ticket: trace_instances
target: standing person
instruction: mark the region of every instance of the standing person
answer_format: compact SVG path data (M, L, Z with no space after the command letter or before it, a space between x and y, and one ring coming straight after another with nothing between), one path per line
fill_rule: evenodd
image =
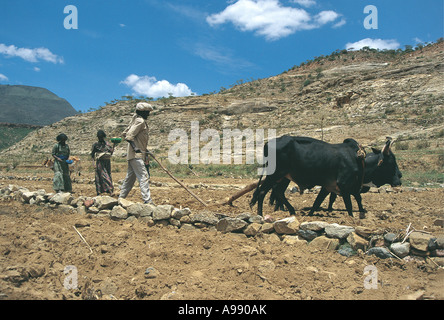
M95 182L97 195L100 195L102 193L109 193L112 197L114 194L114 188L112 180L111 169L111 157L114 151L115 145L111 146L108 142L105 141L106 133L102 130L98 130L97 134L98 142L95 142L92 147L91 156L93 160L93 165L95 169Z
M150 113L153 109L149 103L137 103L135 113L129 125L123 132L124 139L128 142L127 155L128 167L127 174L122 184L119 198L126 198L133 186L137 178L141 190L142 198L145 203L153 203L150 192L149 185L149 179L150 177L146 167L149 163L148 154L148 140L149 136L148 131L148 126L146 121Z
M69 139L63 132L56 137L57 142L54 146L52 151L52 155L54 159L54 164L53 169L54 171L53 188L57 193L62 191L67 192L72 192L72 186L69 169L67 161L70 155L70 150L68 144L65 142Z

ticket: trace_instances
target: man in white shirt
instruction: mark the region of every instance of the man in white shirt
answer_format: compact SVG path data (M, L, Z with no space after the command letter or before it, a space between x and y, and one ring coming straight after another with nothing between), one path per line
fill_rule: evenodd
M127 155L128 167L127 174L122 184L119 198L126 198L134 185L136 178L139 182L142 196L144 203L153 203L151 197L149 186L149 179L150 177L146 167L148 164L148 140L149 136L148 131L148 126L146 121L150 113L153 109L151 105L147 103L138 103L136 106L136 111L129 125L123 133L124 139L128 142Z

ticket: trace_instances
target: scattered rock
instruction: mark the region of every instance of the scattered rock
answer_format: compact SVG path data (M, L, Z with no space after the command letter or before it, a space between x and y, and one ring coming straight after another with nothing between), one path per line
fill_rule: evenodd
M436 219L433 224L435 226L439 226L443 228L444 228L444 219L440 218L442 219Z
M362 237L368 240L369 240L371 236L375 234L375 230L371 229L367 227L359 226L358 225L355 229L356 234L357 234Z
M155 209L155 206L148 204L136 203L134 203L129 206L128 206L126 210L127 210L128 214L137 217L141 217L152 216Z
M152 218L153 217L147 216L142 217L138 218L139 222L144 223L145 223L149 226L153 226L155 224Z
M309 242L309 246L312 247L320 249L329 250L335 250L338 248L339 244L339 240L335 238L329 238L325 236L320 236Z
M289 235L284 235L283 238L282 242L289 245L296 245L294 246L303 245L307 245L307 241L303 239L300 239L299 236Z
M77 214L84 215L86 214L86 207L84 206L78 206L76 210L77 210Z
M239 219L243 220L247 222L248 220L251 216L251 214L247 212L248 213L242 213L236 216L237 219Z
M346 243L342 245L338 248L338 253L344 256L349 257L356 254L356 253L352 247L351 247L349 243Z
M440 236L438 237L437 237L435 241L436 243L437 249L444 249L444 236Z
M100 210L111 209L115 206L118 205L118 200L109 196L98 196L94 198L94 200L95 206Z
M296 234L299 228L300 223L299 222L296 218L297 217L292 216L292 217L282 219L275 222L274 223L274 230L279 234Z
M211 213L198 213L190 216L192 224L193 223L202 222L207 224L210 225L217 225L219 221L219 220L215 214ZM244 220L236 219L242 221Z
M186 224L191 224L191 219L189 215L185 215L187 216L183 216L178 220L182 223L180 224L188 223Z
M397 237L397 235L393 233L389 232L384 235L384 239L386 243L388 246L394 242L396 241Z
M317 232L310 230L299 229L297 233L298 233L298 235L307 240L310 241L319 236L319 234Z
M188 223L184 223L182 224L181 225L180 230L189 231L198 231L199 229Z
M317 231L323 231L326 226L330 224L329 223L322 221L313 221L309 222L305 222L301 223L300 228L300 229L304 230Z
M43 276L45 273L45 267L40 265L32 265L28 267L27 266L27 271L30 277L35 278L37 278Z
M374 248L370 248L367 252L367 255L374 255L382 259L391 258L393 257L389 250L387 248L381 247L372 247Z
M261 225L261 227L260 232L265 233L272 233L270 232L274 231L274 227L272 223L265 222L265 223Z
M249 223L253 223L262 224L264 223L264 220L262 216L258 215L252 215L254 216L250 216L248 220Z
M45 202L46 201L45 196L39 195L38 194L35 198L35 204L41 204Z
M88 199L84 200L84 201L83 205L87 208L88 208L94 205L94 200L90 198L91 199Z
M154 221L170 219L172 211L173 211L174 207L171 205L158 205L160 206L156 206L152 214L153 218Z
M96 207L92 206L87 209L87 213L97 214L99 213L99 209Z
M240 231L247 226L248 223L243 220L236 218L231 218L227 217L222 219L217 222L216 227L217 231L225 232L233 232Z
M355 231L354 227L348 226L340 225L336 223L332 223L334 224L330 224L325 227L325 232L328 236L333 238L342 239L346 238L349 234Z
M159 274L158 270L153 267L149 267L145 270L144 275L145 273L145 278L150 279L158 278Z
M181 218L185 216L189 216L191 214L191 210L188 208L179 209L175 207L171 215L173 219L174 218L180 220Z
M255 236L261 229L262 225L259 223L251 223L245 228L244 233L245 235L250 236Z
M125 209L118 205L116 207L115 205L109 214L112 219L125 219L128 217L128 213Z
M176 227L180 228L181 223L180 220L173 218L171 218L168 220L170 224Z
M402 258L403 258L409 254L410 248L410 243L407 242L403 243L400 242L396 242L390 245L390 249L397 257Z
M70 194L72 193L57 193L51 197L50 200L51 203L60 204L69 205L73 199L73 196Z
M75 209L71 206L62 204L57 207L58 211L58 213L63 214L71 214L75 213Z
M35 196L36 195L35 192L26 192L22 193L22 198L25 203L29 203L31 199L33 199Z
M355 232L351 232L347 237L347 241L350 245L353 250L359 250L357 249L365 250L368 245L368 241L360 236L356 233Z
M135 203L133 202L119 197L118 200L118 206L119 204L122 208L127 209L132 205Z
M409 239L411 247L414 249L425 252L428 250L428 246L429 242L433 237L432 235L423 233L415 231L410 234Z
M74 226L77 228L81 228L88 227L92 224L90 224L90 220L88 219L84 219L80 220L77 220L75 224L74 222Z

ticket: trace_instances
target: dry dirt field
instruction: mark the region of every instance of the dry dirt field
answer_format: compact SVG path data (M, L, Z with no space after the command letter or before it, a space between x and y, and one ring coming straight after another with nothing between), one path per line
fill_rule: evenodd
M171 226L156 225L151 227L139 221L114 221L108 218L90 215L64 214L41 206L2 201L0 207L0 299L6 300L41 299L68 300L93 299L120 300L135 299L238 300L370 300L405 299L419 296L424 299L444 299L444 271L428 259L418 258L408 260L382 259L362 253L349 257L343 256L334 251L314 249L306 245L288 245L269 235L259 235L252 237L234 233L224 234L214 230L184 231ZM306 216L316 194L289 194L289 199L298 212L297 218L300 222L318 220L355 226L361 225L381 230L401 232L411 223L415 229L427 231L437 235L443 233L443 228L432 225L436 219L443 217L444 190L440 188L416 192L401 189L401 192L363 194L363 203L368 211L366 219L348 218L341 199L336 200L334 212L319 211L317 217ZM223 206L215 204L254 180L216 178L212 179L189 178L182 180L202 199L211 204L206 208L170 179L153 177L152 182L152 195L156 204L171 204L177 207L189 207L193 213L207 210L232 216L251 210L248 204L251 193L234 202L235 207ZM44 189L51 193L51 181L0 180L0 185L16 184L33 190ZM366 289L364 285L364 268L370 264L377 268L378 289ZM63 272L67 266L76 266L78 278L78 288L67 290L64 285L68 276ZM95 196L94 184L73 183L75 195ZM265 213L277 218L289 216L285 211L273 212L270 206L264 205ZM139 189L135 186L128 199L137 202L141 201ZM92 253L76 232L74 225L91 247ZM115 173L114 182L123 178L123 173ZM28 277L19 277L22 270L27 270ZM150 277L144 273L151 267ZM9 277L14 271L18 277Z

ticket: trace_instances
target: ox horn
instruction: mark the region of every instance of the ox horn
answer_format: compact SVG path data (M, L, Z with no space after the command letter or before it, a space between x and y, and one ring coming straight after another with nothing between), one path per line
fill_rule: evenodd
M387 139L387 141L382 150L382 152L384 155L388 155L390 150L391 150L391 148L396 139L392 139L391 137L386 137Z

